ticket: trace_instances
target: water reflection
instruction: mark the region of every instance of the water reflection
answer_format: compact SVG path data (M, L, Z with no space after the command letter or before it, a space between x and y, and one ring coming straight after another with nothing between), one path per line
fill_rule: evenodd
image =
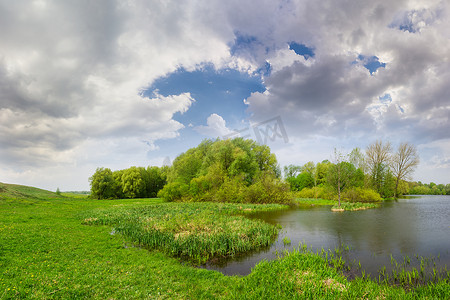
M417 255L427 257L441 257L437 264L441 266L449 266L450 258L449 252L450 244L450 196L426 196L415 198L404 199L384 203L381 208L352 212L331 212L329 207L317 207L292 209L287 211L262 213L252 216L273 224L280 224L283 228L278 237L277 241L270 247L227 261L213 262L204 267L217 270L229 275L245 275L250 273L252 267L263 259L271 260L276 258L275 252L297 247L299 243L305 243L314 250L327 249L333 249L343 244L350 247L350 251L346 255L346 260L360 261L364 269L369 273L375 274L383 265L390 266L390 255L400 261L405 254L411 257ZM287 236L291 241L290 246L285 246L282 240Z

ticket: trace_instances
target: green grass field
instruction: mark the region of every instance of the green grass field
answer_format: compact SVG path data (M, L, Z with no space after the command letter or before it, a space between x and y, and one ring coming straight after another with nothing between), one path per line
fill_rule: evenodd
M450 298L450 286L447 278L419 287L404 288L378 283L366 278L350 281L344 277L339 269L329 266L333 261L303 249L283 254L279 260L259 263L248 276L226 276L221 273L197 268L167 253L162 245L151 250L136 246L132 237L110 233L117 223L102 225L86 225L85 218L107 211L132 211L152 207L179 208L176 203L163 203L155 199L108 200L90 200L86 198L72 198L68 196L58 196L53 193L26 187L0 184L0 299L73 299L77 298L102 299L204 299L230 298L249 299L357 299L446 299ZM230 217L236 213L236 207L229 210ZM187 222L180 219L180 227ZM175 225L167 228L173 229Z

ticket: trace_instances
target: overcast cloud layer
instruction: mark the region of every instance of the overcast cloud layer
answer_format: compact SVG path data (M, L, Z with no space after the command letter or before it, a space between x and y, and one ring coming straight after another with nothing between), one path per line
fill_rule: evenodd
M148 98L143 93L157 79L181 69L191 71L211 66L216 69L235 69L253 76L259 76L267 91L252 93L245 101L248 117L242 124L246 126L280 116L289 137L289 143L277 143L274 148L282 164L301 164L307 161L328 159L333 146L349 150L356 146L363 147L377 139L391 140L394 145L406 140L418 146L422 160L414 179L450 183L450 5L448 1L272 1L154 1L0 1L0 181L27 184L49 189L76 190L88 189L88 178L100 165L115 169L138 165L161 165L165 156L173 156L187 149L179 140L191 123L180 123L175 116L189 112L197 101L189 92L162 96L156 91ZM216 111L206 120L194 120L202 125L193 127L193 131L204 137L230 134L229 120L223 119L221 111ZM293 42L311 49L314 55L301 55L289 47ZM177 153L159 147L161 141L177 143Z

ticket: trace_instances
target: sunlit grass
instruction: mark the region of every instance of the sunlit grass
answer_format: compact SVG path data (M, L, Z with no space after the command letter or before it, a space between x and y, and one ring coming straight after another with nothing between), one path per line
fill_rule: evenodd
M177 204L166 204L157 199L106 200L101 201L65 198L39 198L34 195L29 198L30 203L17 199L0 202L0 299L166 299L384 299L450 299L450 283L445 271L436 269L433 260L419 257L405 258L388 276L377 279L364 276L349 280L344 276L345 266L340 250L312 252L304 245L293 251L283 252L277 260L260 262L247 277L225 276L218 272L195 268L157 249L151 250L133 246L129 239L117 234L111 235L112 225L100 226L86 226L81 223L89 214L115 210L132 211L146 210L155 205L167 205L166 211L180 212ZM227 217L235 217L237 213L249 214L257 207L224 205L219 213ZM179 218L180 225L168 225L167 229L184 228L187 219ZM208 203L198 203L200 211L202 204L210 210ZM196 226L203 226L199 219ZM417 259L418 266L412 266ZM402 268L402 263L408 267Z
M159 249L171 255L189 258L198 263L202 263L213 257L219 256L223 257L230 256L270 245L277 235L278 229L274 226L257 219L249 219L237 214L245 214L262 211L283 209L288 207L280 205L246 205L215 203L162 203L138 208L125 208L119 207L107 209L102 209L86 214L82 224L93 225L110 225L114 227L114 232L122 234L133 242L149 249Z

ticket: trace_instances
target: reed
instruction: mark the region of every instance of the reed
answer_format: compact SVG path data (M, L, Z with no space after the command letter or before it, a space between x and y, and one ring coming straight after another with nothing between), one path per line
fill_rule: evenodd
M224 257L231 256L270 245L277 236L279 228L259 220L246 218L243 215L255 212L286 208L286 206L278 205L254 205L214 203L160 203L143 207L103 209L94 211L84 218L83 224L90 225L112 225L115 232L120 233L138 245L150 249L159 249L171 255L187 258L196 263L203 263L214 257Z

